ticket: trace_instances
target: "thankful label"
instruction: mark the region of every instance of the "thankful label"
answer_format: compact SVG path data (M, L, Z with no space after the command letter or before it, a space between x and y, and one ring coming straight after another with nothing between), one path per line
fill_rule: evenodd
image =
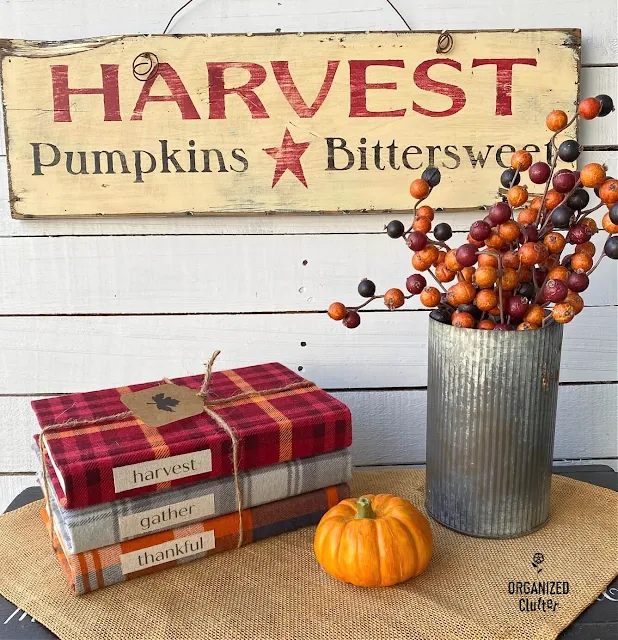
M212 471L212 457L210 449L184 454L113 468L114 486L115 492L119 493L137 488L188 477Z
M214 530L205 532L170 541L121 555L120 560L122 572L125 575L154 566L193 556L215 548L215 541Z
M198 415L204 410L204 403L202 398L196 394L196 390L170 383L166 383L146 389L121 395L120 401L148 426L159 427L183 419Z
M120 540L124 540L157 531L170 529L186 523L202 520L214 514L214 493L179 502L167 506L156 508L129 515L119 517Z

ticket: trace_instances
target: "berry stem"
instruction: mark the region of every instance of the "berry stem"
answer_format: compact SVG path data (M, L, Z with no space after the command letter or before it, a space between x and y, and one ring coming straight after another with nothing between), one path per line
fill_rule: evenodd
M586 275L590 276L596 269L601 261L605 256L606 255L604 251L603 251L596 262L587 273Z
M428 272L436 282L438 285L442 290L442 291L446 293L446 290L442 283L440 282L430 268L429 270L428 268Z
M498 264L498 279L499 299L499 303L500 319L503 325L505 321L504 319L503 296L502 278L503 274L502 261L502 257L499 251L497 256Z
M584 211L581 211L578 217L576 218L575 223L576 224L579 222L589 214L592 213L602 207L605 204L603 202L599 202L596 206Z
M348 307L349 310L353 310L358 311L366 306L372 302L373 300L378 299L384 298L384 295L375 295L366 300L365 302L358 306L354 307Z

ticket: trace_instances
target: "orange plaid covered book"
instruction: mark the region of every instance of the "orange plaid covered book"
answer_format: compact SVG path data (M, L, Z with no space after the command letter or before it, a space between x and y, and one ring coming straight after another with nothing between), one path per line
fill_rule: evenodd
M81 508L233 473L230 436L206 412L155 428L147 426L135 416L85 426L56 428L45 433L49 463L48 473L62 507L68 509ZM350 410L342 403L313 384L271 394L272 390L304 382L302 378L278 362L212 373L208 389L209 399L219 401L215 411L237 435L239 443L239 470L247 470L350 447L352 439ZM157 387L160 381L124 387L36 400L31 403L42 428L73 420L90 421L128 412L121 400L121 394ZM174 384L198 391L203 381L202 375L173 379ZM252 396L225 402L225 399L244 393Z
M73 593L79 595L206 556L237 548L239 531L239 515L235 513L178 528L149 535L98 549L71 555L63 548L61 536L54 534L54 544L57 556ZM349 485L340 484L242 511L243 545L304 527L317 524L326 511L350 495ZM43 508L40 513L49 528L50 523L47 511Z

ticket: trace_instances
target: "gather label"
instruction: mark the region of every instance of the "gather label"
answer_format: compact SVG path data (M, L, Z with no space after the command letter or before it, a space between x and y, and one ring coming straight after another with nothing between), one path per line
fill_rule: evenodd
M124 575L162 564L201 554L215 548L215 541L214 530L208 531L169 541L120 555L121 570Z
M177 502L173 504L119 517L120 540L124 540L148 534L156 531L174 528L180 525L202 520L212 516L215 512L214 494L213 493L183 501Z
M116 494L133 489L171 481L205 473L212 471L212 457L210 449L184 454L113 468L114 487Z

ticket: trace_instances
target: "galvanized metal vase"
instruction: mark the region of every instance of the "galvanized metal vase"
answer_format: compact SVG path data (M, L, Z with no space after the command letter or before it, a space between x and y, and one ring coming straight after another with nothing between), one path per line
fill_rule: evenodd
M517 537L540 528L548 519L552 460L563 327L555 322L540 330L501 332L458 328L429 319L426 506L430 515L441 524L467 535L495 538Z

